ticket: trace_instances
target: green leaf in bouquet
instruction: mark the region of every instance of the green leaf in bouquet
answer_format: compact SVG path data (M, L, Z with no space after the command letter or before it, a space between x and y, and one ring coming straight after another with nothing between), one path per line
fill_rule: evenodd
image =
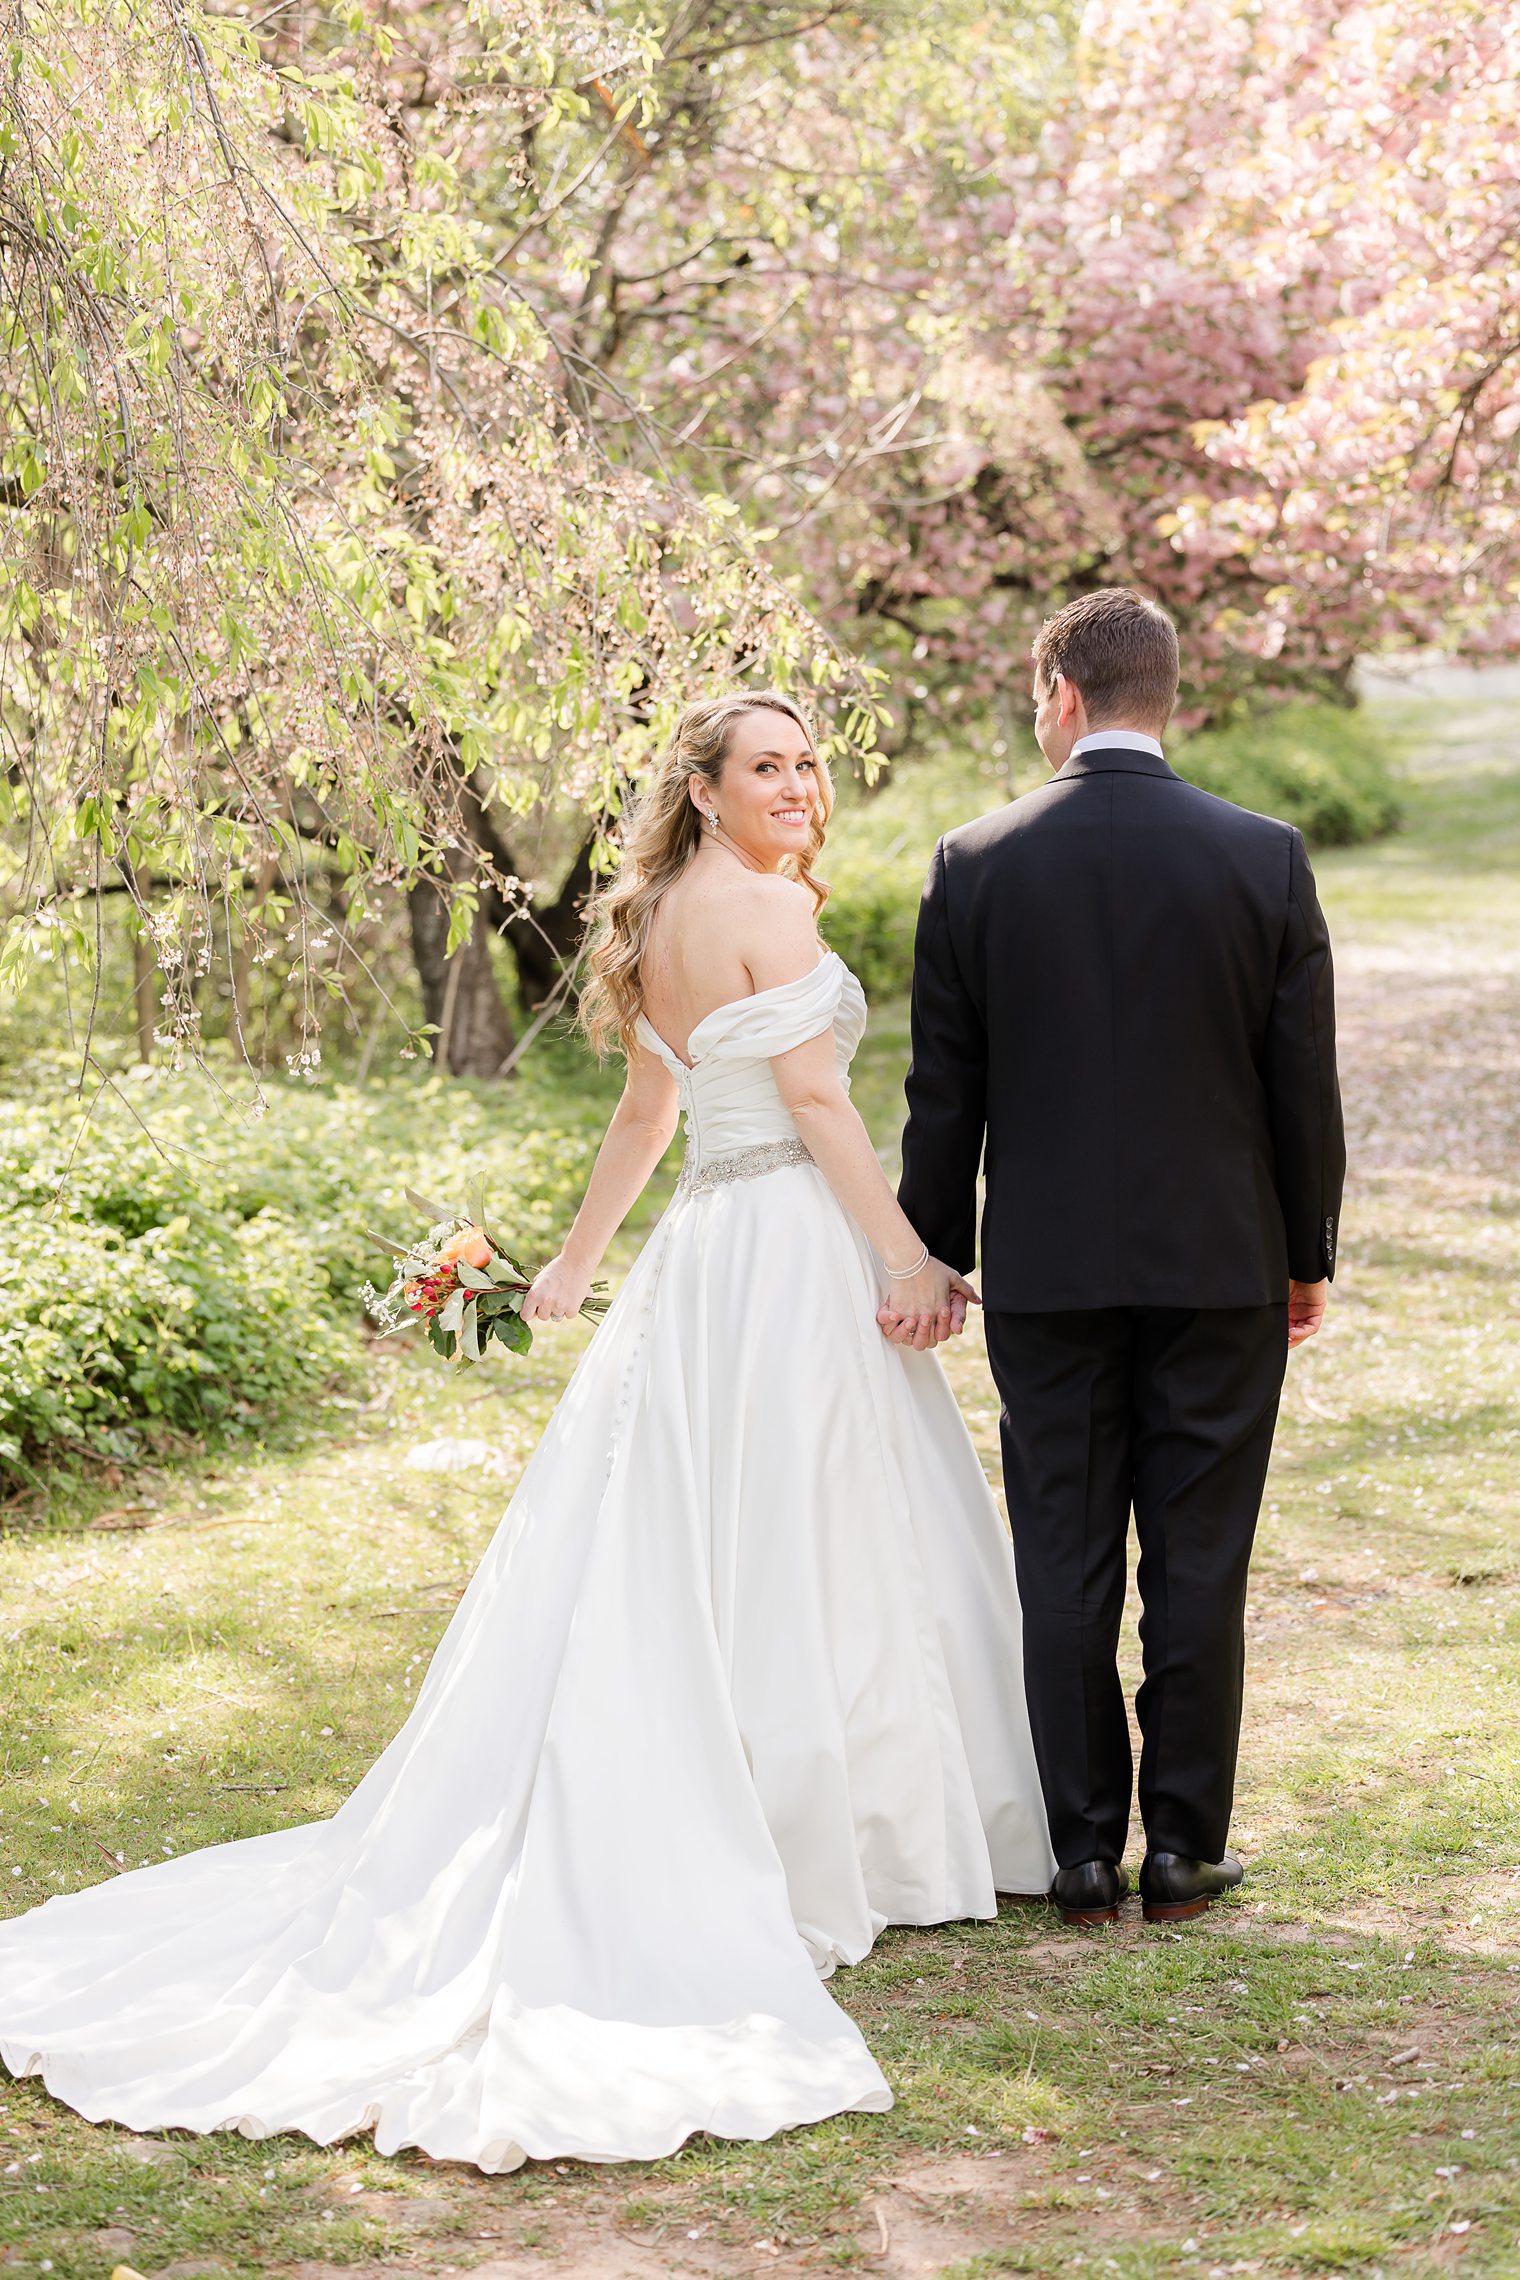
M407 1201L427 1218L430 1225L441 1221L456 1222L460 1216L456 1210L430 1200L409 1187L403 1191Z
M442 1328L439 1318L435 1317L426 1323L426 1334L435 1351L446 1360L452 1360L457 1342L454 1336Z
M463 1305L461 1321L461 1340L464 1357L472 1362L480 1362L481 1356L477 1307L473 1302Z
M445 1330L454 1333L459 1331L465 1304L465 1294L462 1288L456 1288L435 1318Z
M533 1330L516 1312L499 1316L493 1324L495 1335L511 1352L525 1354L530 1350L533 1340Z
M485 1270L493 1282L499 1285L526 1281L526 1277L499 1251L494 1250Z
M372 1242L398 1260L407 1260L411 1255L413 1246L399 1244L376 1231L369 1229L362 1229L366 1240Z
M458 1280L466 1289L478 1292L493 1289L493 1285L489 1275L478 1270L464 1260L456 1262L456 1272Z

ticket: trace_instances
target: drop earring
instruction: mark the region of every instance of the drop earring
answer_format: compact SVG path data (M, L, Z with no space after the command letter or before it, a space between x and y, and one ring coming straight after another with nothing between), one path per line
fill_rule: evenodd
M714 810L706 808L703 812L707 824L711 832L716 835L719 828L718 819Z

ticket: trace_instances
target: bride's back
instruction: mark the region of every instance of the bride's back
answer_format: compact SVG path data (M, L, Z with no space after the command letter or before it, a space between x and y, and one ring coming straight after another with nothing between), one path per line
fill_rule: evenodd
M688 1041L696 1027L718 1008L751 995L757 986L752 968L754 949L781 908L804 891L782 878L750 874L732 863L712 868L694 859L663 896L652 920L640 970L643 1012L658 1035L682 1060L689 1061Z

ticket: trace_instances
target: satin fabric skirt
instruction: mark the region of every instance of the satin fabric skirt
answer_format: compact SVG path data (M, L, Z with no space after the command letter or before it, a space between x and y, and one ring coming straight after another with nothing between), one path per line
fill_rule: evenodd
M89 2118L145 2129L299 2131L323 2143L372 2127L381 2153L409 2146L499 2172L533 2156L648 2160L699 2130L744 2139L892 2100L876 2061L823 1979L866 1954L883 1925L992 1915L996 1890L1045 1891L1052 1867L1025 1711L1012 1551L937 1358L888 1347L873 1322L878 1291L872 1256L815 1168L798 1166L676 1197L587 1351L433 1660L410 1719L331 1820L197 1852L64 1896L0 1928L0 2056Z

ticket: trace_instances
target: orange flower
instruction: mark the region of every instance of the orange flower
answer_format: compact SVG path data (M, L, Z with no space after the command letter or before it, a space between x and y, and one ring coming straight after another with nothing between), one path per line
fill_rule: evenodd
M434 1262L435 1269L452 1265L461 1259L479 1271L485 1268L492 1254L490 1245L480 1227L472 1226L451 1237L437 1254Z

